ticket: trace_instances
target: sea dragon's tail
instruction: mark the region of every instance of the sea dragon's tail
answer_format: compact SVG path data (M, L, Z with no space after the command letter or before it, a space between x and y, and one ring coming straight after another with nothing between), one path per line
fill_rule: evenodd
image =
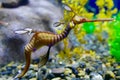
M30 65L31 59L31 53L32 53L31 49L30 44L27 44L25 47L25 55L26 63L23 71L21 71L23 72L19 74L14 78L19 78L23 77L28 70Z

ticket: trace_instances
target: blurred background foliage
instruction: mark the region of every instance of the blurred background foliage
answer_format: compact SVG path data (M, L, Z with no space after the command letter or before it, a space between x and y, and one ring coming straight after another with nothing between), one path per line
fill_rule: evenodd
M74 28L73 32L78 44L78 46L74 46L74 48L68 48L69 46L68 39L66 39L62 42L64 42L64 50L59 52L58 57L61 59L59 60L64 60L64 61L68 59L71 60L75 57L75 58L80 57L82 56L80 55L85 55L87 54L92 55L96 55L98 51L87 49L81 45L85 45L88 44L88 41L85 40L85 36L88 35L93 35L97 38L98 42L98 43L103 44L104 42L107 43L109 47L108 52L109 53L117 60L115 61L120 61L120 14L119 9L120 7L115 3L119 3L119 1L115 0L62 0L62 3L64 3L70 6L76 14L90 19L107 18L115 18L115 20L111 22L98 22L94 23L94 22L89 23L85 23L78 25ZM64 10L64 16L62 20L60 20L65 22L64 28L66 25L71 19L74 14L74 13ZM107 35L108 36L104 36L101 34L106 33ZM70 34L69 38L71 36ZM75 44L74 42L73 46Z

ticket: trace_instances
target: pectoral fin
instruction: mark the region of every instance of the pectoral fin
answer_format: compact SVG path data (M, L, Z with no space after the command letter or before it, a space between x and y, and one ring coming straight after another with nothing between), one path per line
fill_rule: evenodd
M49 47L49 48L46 55L42 56L41 59L40 64L39 62L39 67L40 67L44 66L47 62L49 58L50 48L52 47Z

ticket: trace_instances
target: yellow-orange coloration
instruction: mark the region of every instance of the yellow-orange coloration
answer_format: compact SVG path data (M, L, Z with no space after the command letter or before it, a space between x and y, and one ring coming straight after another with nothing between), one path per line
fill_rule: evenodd
M37 50L43 46L48 46L49 48L47 54L43 57L41 62L40 63L40 67L46 64L49 57L49 52L51 47L55 44L67 37L70 31L78 24L80 24L86 22L95 22L99 21L97 22L102 21L111 21L114 19L104 19L90 20L86 18L81 17L77 15L74 15L70 21L67 25L64 31L59 34L55 34L50 32L33 31L32 31L34 34L30 41L25 47L25 52L26 64L24 69L21 74L20 73L17 77L16 75L16 78L20 78L28 71L30 64L31 57L31 53Z

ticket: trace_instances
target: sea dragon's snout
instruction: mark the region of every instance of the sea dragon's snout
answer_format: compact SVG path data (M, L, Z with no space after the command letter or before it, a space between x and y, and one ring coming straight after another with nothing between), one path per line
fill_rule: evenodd
M104 19L98 19L90 20L86 19L86 20L82 22L94 22L107 21L113 21L115 19L112 18L108 19L110 18L106 19L108 18Z
M77 15L75 15L72 20L75 24L78 24L88 22L96 22L109 21L113 21L115 19L111 18L107 18L99 19L95 19L91 20Z

